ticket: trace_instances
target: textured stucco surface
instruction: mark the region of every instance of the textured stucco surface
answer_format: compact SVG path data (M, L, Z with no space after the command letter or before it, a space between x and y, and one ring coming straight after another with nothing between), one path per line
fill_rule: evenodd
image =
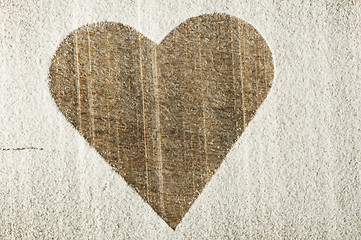
M357 239L361 234L360 176L361 142L361 44L361 3L357 1L257 1L253 0L235 1L204 0L198 1L90 1L19 1L1 0L0 8L0 149L0 238L11 239L240 239L281 239ZM61 41L72 31L85 24L103 21L114 21L129 25L159 44L165 35L187 18L213 12L228 13L253 25L266 40L272 52L275 65L274 83L268 96L252 121L232 149L221 166L178 226L175 232L149 207L78 133L58 110L48 88L48 72L52 57ZM42 149L6 150L6 148L33 147Z

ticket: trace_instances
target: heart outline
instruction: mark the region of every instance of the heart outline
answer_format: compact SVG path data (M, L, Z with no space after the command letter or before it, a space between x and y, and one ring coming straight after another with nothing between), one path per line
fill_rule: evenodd
M95 148L100 154L126 181L130 185L139 193L145 201L148 202L152 207L167 223L169 226L172 227L174 230L189 209L191 205L204 188L206 184L214 173L216 171L234 143L242 134L247 125L252 119L257 109L262 103L270 90L273 78L273 60L272 55L266 43L260 34L250 25L237 18L225 14L206 14L193 18L187 20L171 31L165 37L159 44L153 42L132 28L119 23L109 23L109 22L90 24L81 27L69 34L68 37L60 45L52 61L52 64L49 71L49 76L51 80L49 85L53 97L60 110L70 122L88 142L89 144ZM154 138L156 140L154 145L159 145L155 148L158 153L154 154L158 158L167 150L172 151L172 147L162 148L162 137L158 136L165 133L173 135L178 133L171 133L172 129L168 129L167 132L161 129L161 123L168 119L172 114L169 115L162 113L160 108L163 107L163 113L165 110L172 111L164 107L166 104L163 103L168 101L172 102L172 101L168 100L172 98L168 96L173 94L175 100L173 102L177 102L177 104L182 104L176 93L173 91L178 88L173 87L173 90L164 95L163 99L157 99L156 96L159 95L159 91L171 88L166 85L161 85L163 88L157 87L159 82L154 82L154 78L157 81L162 78L165 79L166 77L167 81L171 81L169 79L172 79L172 74L174 75L174 71L171 74L166 74L160 70L160 74L164 74L164 76L159 77L157 76L159 69L169 69L176 66L183 66L183 63L179 63L177 58L167 59L167 61L160 60L161 63L157 62L157 57L163 56L162 53L172 51L172 48L178 44L175 44L171 41L169 44L162 48L173 37L178 40L185 36L182 36L182 30L186 29L187 35L188 37L192 35L195 36L195 29L197 29L196 25L198 24L198 28L201 25L202 27L208 27L206 26L210 22L216 25L219 23L222 25L222 23L227 22L230 24L228 27L235 23L236 28L240 27L237 24L246 28L250 32L247 41L253 37L256 38L255 42L261 42L264 49L264 54L269 58L267 63L268 65L264 65L265 79L267 74L267 81L265 80L264 89L257 93L262 95L262 97L258 99L258 102L253 102L255 98L253 89L250 90L252 96L249 98L249 101L251 106L252 104L256 106L256 109L248 112L246 116L245 104L243 102L242 107L243 126L237 133L235 132L234 135L231 137L232 141L231 141L226 137L227 146L221 146L225 148L222 150L222 156L215 156L218 158L214 166L201 170L204 172L199 175L204 175L199 177L204 177L205 179L200 179L197 187L192 187L196 189L196 191L193 191L193 195L187 201L191 201L190 204L183 205L174 210L171 205L165 213L165 204L162 203L162 197L159 197L152 202L148 196L142 192L143 185L137 185L137 181L141 181L141 179L144 174L141 174L138 176L138 180L134 180L134 182L128 179L132 178L132 176L128 177L126 172L121 170L123 162L119 166L117 162L115 163L109 160L109 155L107 155L107 151L100 150L102 148L104 149L104 146L107 146L107 144L99 144L97 146L96 139L93 137L96 135L93 127L93 130L89 132L93 132L90 137L86 131L82 130L82 121L81 119L79 121L76 119L81 118L83 115L85 119L90 118L90 120L85 121L86 124L83 125L91 125L96 123L91 123L91 118L94 118L94 116L90 116L91 113L88 114L89 116L86 115L86 113L84 115L82 110L82 105L86 105L87 99L86 98L82 99L80 93L82 92L81 81L83 72L80 69L82 67L80 63L86 64L86 60L82 62L82 57L87 58L80 54L79 54L82 50L78 45L78 35L82 34L82 31L88 33L88 39L90 35L88 29L94 27L96 31L95 34L91 36L95 38L98 36L102 43L105 44L105 41L101 37L102 34L116 33L116 34L120 34L119 37L123 37L122 41L116 42L116 44L111 45L108 46L113 47L113 46L118 46L119 42L127 42L127 37L132 41L135 41L129 36L138 36L138 46L140 50L140 70L138 74L143 82L142 74L152 72L150 79L153 81L153 89L144 89L144 85L142 85L143 106L142 106L144 127L143 125L145 142L147 142L145 136L148 136L148 139ZM152 102L159 107L155 112L158 112L158 115L152 120L147 121L152 123L148 127L151 128L151 126L155 127L156 131L152 133L146 133L146 120L144 120L146 115L146 108L144 108L144 97L146 95L146 90L149 90L151 93L149 94L149 102ZM77 87L75 86L76 94L75 95L78 95L78 105L67 94L64 94L65 91L68 91L66 89L73 88L75 84L72 81L79 82ZM78 52L76 53L77 67L74 67L71 59L62 60L61 57L65 58L70 56L65 56L64 53ZM125 68L120 71L113 74L116 79L122 77L120 75L130 69L128 65L131 61L126 60ZM212 42L212 38L219 38L219 35L212 35L212 30L210 35L207 35L207 37L202 36L199 34L199 39L197 41L201 42L201 38L205 38L203 40ZM157 173L159 178L160 178L166 174L164 173L165 169L162 166L164 165L154 167L155 171L161 170ZM242 73L243 71L234 66L235 64L233 62L234 61L234 55L238 55L232 52L232 76L234 78L234 72L240 71ZM156 58L151 60L151 64L147 64L152 66L144 66L145 71L142 73L142 58L144 61L149 61L148 57L153 58ZM174 198L177 200L184 196L178 192L173 196L173 200L167 201L174 204ZM224 69L222 64L217 65L217 70L221 71L229 71L227 64ZM159 184L158 189L150 191L158 192L158 196L160 192L162 194L164 193L164 189L161 188L161 185L165 183ZM90 46L91 41L89 40L89 49L88 50L90 56L88 60L91 63L89 64L91 69L92 64L91 53L90 53L92 48ZM71 75L76 68L79 71L77 73L78 80L75 80ZM208 64L209 59L198 65L198 70ZM198 84L195 90L200 89L201 88L204 95L204 85L202 86L202 83ZM143 44L150 49L144 50L149 52L143 55L142 45ZM200 47L199 47L199 56L201 57L203 55L202 51L208 52ZM210 53L212 56L219 52L213 49L207 53ZM204 105L198 104L195 112L199 115L199 109L201 105L204 108ZM191 38L189 48L192 48L192 44L194 45L195 40ZM93 60L93 68L96 66L95 62L101 65L102 64L100 60L98 62ZM190 131L198 131L194 130L196 127L191 124L192 126L189 127ZM124 88L131 88L131 82L128 85L126 83L122 83L126 85ZM182 83L177 84L182 87L180 89L187 89L187 86L183 86ZM69 46L74 45L74 39L75 39L76 48L73 47L71 51ZM242 86L242 98L244 98L243 95L247 95L244 92L244 86ZM174 184L169 188L171 192L173 187L173 189L178 187ZM91 109L89 102L84 109ZM128 36L120 35L127 31L129 32ZM208 135L211 135L205 132L203 138L207 138ZM152 160L146 157L145 162L151 162ZM198 72L194 69L197 69L195 65L193 70L189 70L191 72ZM99 94L97 91L103 91L103 89L98 88L95 94ZM234 101L237 102L237 93L235 93ZM207 98L208 103L212 102L212 99L209 97ZM98 74L95 71L89 70L89 73ZM205 146L207 140L200 140ZM241 46L240 40L242 39L239 32L239 44ZM64 70L59 62L63 63L65 65ZM203 75L207 75L210 80L212 76L207 75L207 73L203 73ZM134 76L130 78L135 79L134 75L128 74L127 76ZM209 70L215 75L217 71ZM213 139L215 141L221 142L223 140ZM188 70L186 63L184 64L185 67L183 68ZM215 155L220 154L214 149ZM120 125L117 125L117 131L119 131ZM200 149L198 145L192 148ZM154 182L164 181L164 180L154 180ZM170 211L174 216L168 216ZM224 30L228 28L226 27L219 27ZM195 97L194 102L200 101ZM230 37L232 39L233 36L231 30ZM241 64L240 65L244 64L241 59L239 61ZM159 67L163 63L166 67ZM92 88L90 86L88 90L92 92ZM100 53L98 55L105 55L99 50ZM220 131L224 131L224 128L219 128ZM189 110L193 107L183 108ZM118 87L120 90L121 86L115 85L114 86ZM171 143L172 146L176 146L177 144ZM147 151L147 147L142 146L145 148L145 153ZM232 42L232 50L235 43ZM182 56L182 53L174 53ZM103 83L103 86L106 86L106 81ZM193 94L197 94L197 91L193 91ZM132 105L132 102L128 103L128 106ZM206 152L208 145L204 147ZM123 54L129 56L136 53L131 53L129 55ZM122 62L122 59L117 60L118 62ZM170 168L174 170L177 166ZM188 42L182 39L183 43ZM259 66L254 69L261 69ZM209 88L208 84L206 88L208 91ZM132 96L128 98L131 100L133 99ZM263 53L258 53L257 57ZM216 81L214 86L218 86ZM147 175L147 179L152 178ZM167 182L171 178L167 177ZM244 79L240 81L243 83L245 80ZM130 127L126 125L125 126L121 126L126 128L126 127ZM197 24L188 24L196 22ZM184 75L178 75L179 76L186 77ZM203 122L206 117L203 116ZM213 120L207 118L207 121ZM106 140L105 141L111 142L109 139ZM206 172L211 170L210 174ZM194 120L196 123L199 119ZM71 43L71 40L73 38L73 43ZM165 63L169 61L173 63ZM252 78L253 71L250 76ZM150 80L148 84L152 84ZM135 94L139 98L139 94ZM175 115L180 114L179 111ZM123 113L119 115L125 116ZM177 79L174 80L174 82L177 82ZM123 92L126 95L128 92ZM70 94L71 97L75 94ZM204 21L206 24L202 25ZM101 30L103 26L105 29ZM58 82L63 83L59 85ZM139 106L138 103L134 105ZM108 122L110 118L108 115ZM117 145L119 150L119 143ZM108 103L106 104L109 109ZM116 31L112 27L115 27ZM66 51L64 48L68 48ZM228 56L227 53L224 56ZM144 57L146 54L150 54ZM221 53L219 56L223 56ZM153 63L155 61L155 67ZM111 72L112 68L109 68ZM187 135L183 132L183 135ZM202 138L199 135L198 138ZM134 151L129 154L133 154ZM194 174L194 168L192 168ZM183 209L183 212L179 213ZM71 72L69 69L72 68ZM126 153L124 156L127 157ZM226 59L224 61L229 61ZM265 70L267 68L268 72ZM85 82L89 80L84 80ZM152 99L152 94L154 98ZM71 111L76 109L76 111ZM218 117L222 115L217 115ZM208 129L207 131L212 131ZM192 27L195 28L192 30ZM185 40L188 40L186 37ZM201 46L201 43L198 44ZM204 56L207 56L205 53ZM212 67L215 68L215 65ZM70 74L67 71L70 71ZM100 73L103 73L99 70ZM201 73L203 70L200 70ZM170 165L175 163L168 164ZM118 51L119 49L114 51ZM188 55L194 54L192 53ZM103 81L100 79L99 81ZM203 83L203 84L207 84L207 83ZM214 95L210 97L214 97ZM180 99L184 101L184 99ZM204 130L206 127L204 126ZM191 138L193 135L191 134ZM224 136L222 135L220 138ZM233 35L236 36L237 34ZM212 111L214 110L211 108ZM178 196L182 195L181 197ZM244 44L247 45L247 43ZM88 96L88 95L84 94L85 95ZM237 110L234 110L236 112ZM137 113L134 113L136 115ZM108 136L106 138L109 138Z

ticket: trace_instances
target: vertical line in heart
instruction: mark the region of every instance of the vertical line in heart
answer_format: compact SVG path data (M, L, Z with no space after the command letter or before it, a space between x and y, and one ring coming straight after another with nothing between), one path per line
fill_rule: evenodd
M80 78L79 61L79 53L78 38L78 34L76 31L75 38L75 55L77 67L76 66L77 72L77 82L76 80L77 85L77 89L78 107L78 114L79 128L81 132L82 130L81 111L81 101L80 84Z
M242 99L239 103L239 95L243 96L242 95L242 91L239 91L239 82L243 80L239 70L241 66L237 64L239 59L241 65L241 62L237 55L237 51L239 55L240 45L239 28L239 24L238 20L229 19L230 29L230 34L229 38L231 42L232 67L233 89L234 102L233 107L233 116L235 123L235 130L234 128L235 135L240 135L244 128L244 120L243 122L244 117L239 113L238 108L242 109L243 105ZM237 50L238 47L238 52Z
M208 143L207 138L206 121L207 113L206 102L207 96L206 98L207 90L207 84L204 79L202 72L202 62L201 41L201 26L199 21L197 25L198 29L198 55L199 53L198 64L199 62L198 71L199 73L198 78L202 83L202 89L201 87L202 93L202 112L203 130L204 144L203 144L205 155L205 162L206 172L209 172L208 157L208 152L207 145Z
M148 165L149 159L147 147L146 131L147 127L145 112L145 95L144 86L143 67L143 59L142 61L143 53L142 40L142 36L139 32L138 36L139 48L139 55L140 77L142 96L142 100L143 130L144 151L145 157L146 179L146 197L148 202L150 201L149 190L149 167Z
M235 132L237 135L239 126L238 123L238 118L236 109L237 107L237 102L236 83L236 77L235 62L234 57L235 59L235 50L234 43L235 39L233 35L233 31L232 30L234 26L233 25L231 20L230 23L231 28L230 32L231 46L232 64L232 70L233 86L233 90L234 100L233 109L234 113L233 114L235 122Z
M89 108L90 124L91 122L90 129L90 135L91 133L90 139L91 143L94 142L94 122L93 103L93 96L92 91L93 87L92 74L92 66L91 47L91 42L89 26L86 27L87 31L88 49L89 68L89 77L87 78L89 101Z
M244 97L244 88L243 77L244 79L243 72L243 67L242 62L244 54L244 51L241 51L245 49L245 39L242 39L242 43L241 40L239 46L240 69L240 73L241 91L241 97L242 115L243 124L242 133L245 129L246 125L246 117L245 113L246 111ZM238 26L239 32L239 36L242 36L241 32L242 30L239 24Z
M156 134L157 153L158 171L159 184L160 204L160 209L162 213L163 215L164 213L164 201L163 197L164 191L163 167L162 146L162 135L161 131L160 114L159 90L158 75L157 52L157 50L158 46L154 46L152 54L152 67L154 91L155 105L155 112Z

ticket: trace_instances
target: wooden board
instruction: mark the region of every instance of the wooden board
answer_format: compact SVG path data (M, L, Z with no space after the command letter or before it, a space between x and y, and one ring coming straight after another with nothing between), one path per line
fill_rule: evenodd
M266 97L272 83L274 70L271 52L262 36L250 25L234 17L223 14L211 14L189 19L176 28L158 45L133 29L119 23L103 22L84 26L71 33L60 45L52 61L50 72L50 90L60 110L68 120L116 171L132 186L174 230L219 166L232 146L247 126Z

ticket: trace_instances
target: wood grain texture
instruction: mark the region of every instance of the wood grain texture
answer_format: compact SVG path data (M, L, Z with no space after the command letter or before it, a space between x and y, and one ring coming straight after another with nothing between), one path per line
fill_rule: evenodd
M133 29L118 23L105 22L83 26L70 34L60 45L52 61L50 69L50 90L60 110L70 122L100 154L174 230L219 166L232 146L254 116L256 111L265 99L273 80L273 62L271 52L262 36L250 25L236 18L223 14L211 14L189 19L175 29L158 45Z

